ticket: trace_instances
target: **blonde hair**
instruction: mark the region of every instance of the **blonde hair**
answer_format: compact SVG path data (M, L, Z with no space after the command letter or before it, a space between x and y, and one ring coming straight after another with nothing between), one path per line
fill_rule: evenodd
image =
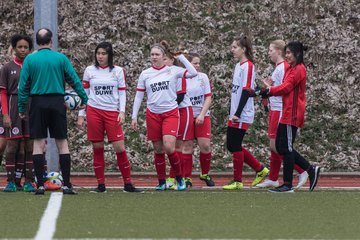
M281 50L282 54L281 54L284 58L285 54L285 49L286 45L285 41L278 39L279 40L275 40L270 43L270 44L274 46L275 49L280 50Z

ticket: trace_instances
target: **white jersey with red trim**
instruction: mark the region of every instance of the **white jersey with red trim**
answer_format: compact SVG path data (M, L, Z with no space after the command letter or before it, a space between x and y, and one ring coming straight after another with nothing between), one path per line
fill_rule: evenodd
M121 97L119 92L126 90L126 84L125 82L126 78L125 71L120 67L115 65L111 72L109 67L104 68L93 66L88 66L85 70L83 80L83 86L89 89L88 94L89 99L87 104L92 107L104 110L111 111L125 111L125 102L121 104L120 99ZM86 82L90 83L87 86Z
M182 88L186 91L182 102L180 103L178 107L180 108L184 108L187 107L192 106L189 95L188 94L187 80L186 78L182 78L178 80L182 81ZM185 87L184 85L185 83Z
M151 112L158 114L166 112L174 109L178 107L178 105L176 101L178 93L182 93L186 92L185 87L181 80L184 76L186 72L186 69L175 66L164 66L160 68L151 67L143 71L140 75L137 86L137 91L146 91L147 95L147 106Z
M189 95L191 104L192 104L193 112L194 117L195 117L199 116L202 110L204 103L206 97L212 95L211 88L208 76L204 73L198 72L198 75L192 78L188 78L187 81L187 95ZM209 116L211 111L207 111L205 115L205 116Z
M273 86L277 86L282 84L283 82L286 71L289 69L289 65L285 60L277 65L271 76L272 79L274 83L273 82ZM282 105L283 101L282 100L282 96L273 96L269 98L270 105L270 109L274 111L282 111Z
M234 72L232 85L231 104L230 109L229 120L231 120L236 112L239 104L243 88L249 88L254 89L255 85L255 67L251 61L248 60L241 63L236 64ZM239 122L247 123L251 124L254 120L254 98L249 98L240 116Z

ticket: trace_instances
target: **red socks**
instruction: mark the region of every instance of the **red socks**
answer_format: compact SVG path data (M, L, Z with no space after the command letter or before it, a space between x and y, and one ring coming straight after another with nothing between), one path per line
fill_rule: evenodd
M269 159L270 161L270 166L269 179L272 181L277 181L279 176L279 173L283 159L282 155L276 153L272 151L271 150L271 154Z
M281 170L281 165L283 160L283 156L272 151L271 150L270 161L270 166L269 179L273 181L277 181L279 176L280 168ZM294 166L294 170L296 170L300 174L304 172L304 170L302 168L295 164Z
M123 178L124 184L132 183L131 182L131 170L129 161L127 155L126 151L122 151L124 152L117 152L116 154L118 167L121 172Z
M192 176L193 157L192 154L182 154L182 161L183 165L182 172L185 178L186 177L191 178Z
M181 172L184 172L184 162L182 158L182 152L176 151L178 155L180 162ZM170 166L170 170L169 175L170 178L175 178L176 176L175 170L174 170L172 166Z
M299 165L295 164L294 166L294 170L295 170L300 174L302 174L305 170L300 167Z
M181 165L179 157L176 151L175 150L172 154L168 154L168 156L170 163L171 166L174 170L176 176L182 176L181 167Z
M237 181L241 182L242 180L242 175L244 159L244 152L242 151L238 151L240 152L234 152L233 155L233 166L234 176L234 180Z
M254 171L258 172L262 170L262 164L249 152L248 152L246 148L242 147L242 151L244 154L244 159L245 163L249 165Z
M160 154L155 153L154 156L154 160L156 171L158 176L158 180L164 180L165 182L166 176L166 168L165 155L164 153Z
M207 153L204 153L200 152L200 162L201 170L202 174L208 174L210 170L210 167L212 156L211 152Z
M93 164L95 175L97 179L98 184L104 184L105 182L104 172L105 168L104 153L104 148L93 148Z
M181 163L181 173L182 171L184 177L188 177L191 178L192 176L193 159L193 155L191 154L186 154L178 152L177 152L179 159ZM210 153L200 153L200 167L201 165L202 174L208 174L210 169L211 160L212 156L210 151ZM171 178L175 178L176 174L174 169L171 165L170 172L170 176Z

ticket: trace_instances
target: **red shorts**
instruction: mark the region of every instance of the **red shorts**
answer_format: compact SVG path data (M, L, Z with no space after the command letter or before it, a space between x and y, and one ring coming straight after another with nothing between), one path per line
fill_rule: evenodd
M194 138L194 126L193 115L193 111L191 106L187 107L181 108L179 108L180 120L178 133L177 138L177 140L184 140L182 141L193 140Z
M147 138L150 141L160 141L164 135L171 135L176 137L177 135L178 130L179 126L179 112L178 108L175 108L175 109L159 114L154 113L147 109L146 112Z
M247 130L249 129L250 125L249 123L241 122L234 122L230 120L228 120L227 126L232 128L236 128L240 129Z
M195 138L211 138L211 121L210 116L206 116L205 115L203 124L199 125L196 125L195 123L195 130L194 132ZM194 118L194 124L196 119L197 118Z
M269 113L269 118L268 116L269 121L268 126L268 137L271 139L275 139L276 137L277 130L281 116L281 111L274 111L270 110Z
M119 112L115 111L108 111L95 108L88 105L87 108L87 136L89 141L104 141L104 133L106 130L107 137L109 142L119 141L120 140L124 140L124 136L122 128L119 124L117 120Z

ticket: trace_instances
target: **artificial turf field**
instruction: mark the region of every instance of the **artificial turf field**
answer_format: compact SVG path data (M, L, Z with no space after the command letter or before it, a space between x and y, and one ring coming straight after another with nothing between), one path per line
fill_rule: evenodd
M81 190L77 196L64 196L56 227L54 238L60 239L73 238L186 238L277 239L360 239L360 191L316 191L311 193L306 191L299 191L295 193L279 194L269 193L264 190L242 190L242 191L202 190L192 190L184 192L167 191L163 192L157 192L149 190L142 194L123 193L119 190L111 190L104 194L89 193L85 190ZM33 238L38 230L40 221L50 197L50 192L46 192L46 196L37 196L20 192L12 193L6 193L0 192L0 199L0 238Z

